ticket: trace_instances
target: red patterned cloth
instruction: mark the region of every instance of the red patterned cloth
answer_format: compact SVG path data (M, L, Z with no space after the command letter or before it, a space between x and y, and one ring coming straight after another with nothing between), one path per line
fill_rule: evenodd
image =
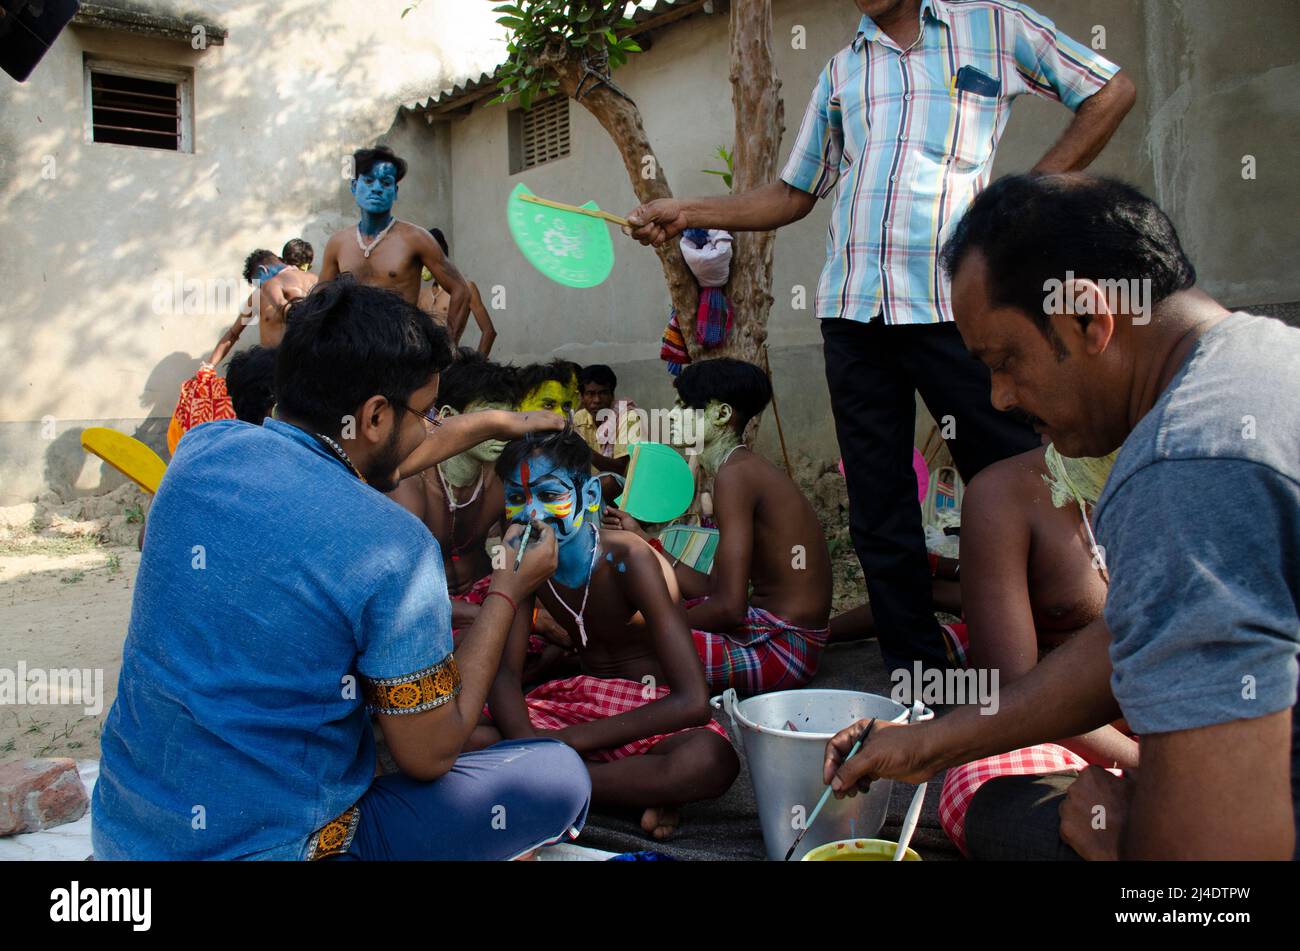
M829 635L829 628L817 630L800 628L763 609L749 605L745 623L732 632L718 633L693 629L692 636L704 667L706 679L711 690L723 690L733 687L744 693L751 694L802 687L815 675ZM686 602L687 609L700 603L703 599L693 599Z
M969 643L968 628L965 622L949 624L943 623L939 625L945 641L945 646L949 661L956 667L963 668L968 666L968 655Z
M177 445L183 435L193 427L206 422L237 418L224 379L218 376L211 366L203 366L195 376L181 384L179 398L168 429L168 443L169 453L174 454Z
M963 853L968 855L964 834L964 819L971 800L979 788L987 781L1002 776L1037 775L1073 770L1082 771L1089 765L1082 757L1056 744L1042 744L978 760L947 770L939 801L940 820L946 834ZM1116 775L1121 775L1121 770L1108 770Z
M533 727L537 729L558 730L577 724L610 717L642 707L669 694L669 688L659 687L652 690L646 684L620 679L605 679L584 674L544 684L527 693L525 700ZM666 738L688 731L682 730L674 733L657 735L634 741L615 749L597 751L585 755L589 759L604 762L612 762L631 756L644 754ZM726 729L714 719L705 726L688 729L709 729L730 742Z

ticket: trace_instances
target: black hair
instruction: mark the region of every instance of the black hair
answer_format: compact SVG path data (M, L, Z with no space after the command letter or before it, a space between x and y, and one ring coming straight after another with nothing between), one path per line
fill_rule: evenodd
M529 365L522 368L519 372L521 393L526 394L548 381L557 382L566 387L575 381L582 368L574 362L556 358L549 362Z
M555 461L558 466L577 475L577 488L581 488L589 480L592 455L591 450L585 439L567 425L563 430L541 433L530 433L524 437L507 443L495 464L495 471L503 481L510 476L523 460L543 454Z
M260 426L275 404L274 386L277 348L254 346L249 349L237 352L230 358L226 371L226 386L238 419Z
M310 266L314 259L314 248L310 243L301 238L290 239L284 246L280 256L288 266L299 267L305 264Z
M387 146L380 145L369 149L358 149L353 153L354 165L354 180L362 175L369 173L376 164L383 162L388 162L394 164L396 171L396 179L399 183L405 176L408 168L406 161L398 156Z
M617 378L613 370L608 365L588 365L581 370L578 377L580 390L589 383L606 386L613 392L617 387Z
M772 398L771 384L765 372L754 364L732 358L724 357L694 362L685 366L675 380L674 385L684 405L692 409L704 409L712 399L730 406L734 410L735 428L738 433L743 433L750 420L762 412Z
M1000 178L977 197L942 249L941 262L950 279L972 251L979 251L987 264L990 294L995 305L1016 307L1030 317L1049 340L1058 340L1047 311L1049 281L1063 282L1070 271L1078 278L1096 281L1151 280L1148 307L1196 284L1196 271L1183 250L1174 225L1157 204L1130 185L1116 179L1077 174L1062 175L1024 174Z
M382 395L403 409L414 391L425 386L452 361L451 347L446 331L428 315L390 290L360 284L348 273L335 280L318 283L307 296L293 302L286 310L286 331L277 352L275 388L280 414L307 422L327 435L339 434L344 417L353 413L371 396Z
M440 376L437 406L449 406L460 413L471 403L477 401L506 404L512 407L519 402L520 395L517 372L514 367L493 362L473 348L461 347L457 352L454 360Z
M256 249L246 257L242 272L244 279L250 283L254 282L257 269L261 267L269 268L277 264L285 263L273 252L267 249Z
M444 255L449 257L449 245L442 230L437 227L430 227L429 231L431 235L439 245Z

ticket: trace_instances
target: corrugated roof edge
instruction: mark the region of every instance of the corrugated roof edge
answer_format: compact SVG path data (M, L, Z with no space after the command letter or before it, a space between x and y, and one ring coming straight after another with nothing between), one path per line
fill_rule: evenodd
M499 67L490 73L482 71L477 78L463 77L452 86L425 98L406 101L401 104L400 111L443 115L471 105L476 101L494 94L498 78ZM659 27L678 23L698 13L721 13L729 10L729 0L658 0L653 6L638 8L633 17L636 27L626 31L627 35L636 35ZM670 14L676 14L667 24L655 22Z

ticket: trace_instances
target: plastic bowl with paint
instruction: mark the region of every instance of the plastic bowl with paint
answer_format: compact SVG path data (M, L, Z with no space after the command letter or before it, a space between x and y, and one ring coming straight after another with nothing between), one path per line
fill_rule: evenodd
M809 851L802 857L801 861L892 861L898 843L879 839L859 839L842 840L827 843ZM903 861L921 861L921 856L914 850L909 848L905 851Z

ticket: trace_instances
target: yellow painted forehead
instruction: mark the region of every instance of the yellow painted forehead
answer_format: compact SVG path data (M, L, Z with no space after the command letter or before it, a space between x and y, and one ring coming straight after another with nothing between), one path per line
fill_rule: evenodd
M579 396L575 381L567 386L556 381L550 380L543 382L525 395L520 404L521 411L549 410L563 416L566 410L571 410L579 404Z

